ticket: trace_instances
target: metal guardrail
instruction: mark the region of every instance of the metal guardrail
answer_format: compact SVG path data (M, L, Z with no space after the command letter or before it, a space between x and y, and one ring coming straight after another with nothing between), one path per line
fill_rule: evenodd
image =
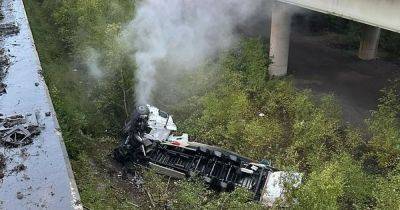
M65 147L49 93L41 72L42 70L22 0L3 0L1 8L3 18L0 18L0 25L5 27L0 29L0 63L3 73L0 88L0 209L82 209L79 196Z

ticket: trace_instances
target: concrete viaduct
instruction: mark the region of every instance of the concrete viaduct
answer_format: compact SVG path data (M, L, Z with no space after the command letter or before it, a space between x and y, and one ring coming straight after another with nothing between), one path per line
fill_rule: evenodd
M282 76L287 74L291 25L291 17L293 13L293 5L299 7L337 16L359 22L365 24L360 42L360 46L358 54L359 59L370 60L376 58L381 28L395 32L400 33L400 0L275 0L272 10L271 25L270 48L270 56L273 62L269 69L270 76Z

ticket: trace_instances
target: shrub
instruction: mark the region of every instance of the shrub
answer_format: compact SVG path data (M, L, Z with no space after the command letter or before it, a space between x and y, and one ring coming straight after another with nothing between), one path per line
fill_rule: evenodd
M376 111L372 112L372 116L367 122L369 130L372 135L372 139L369 141L369 145L372 151L370 153L369 158L376 160L379 168L385 171L395 168L400 162L400 80L396 80L392 81L392 84L383 90L383 97L379 100L380 102Z
M305 181L304 185L295 194L299 201L296 208L307 209L363 209L368 208L371 200L374 183L364 172L360 164L356 162L348 155L341 155L312 172L310 174Z

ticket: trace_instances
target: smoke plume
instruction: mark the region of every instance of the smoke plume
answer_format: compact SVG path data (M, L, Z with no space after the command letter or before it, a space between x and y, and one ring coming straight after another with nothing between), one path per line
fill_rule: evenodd
M88 69L89 75L90 75L96 79L100 79L103 77L104 73L102 69L100 67L100 53L93 48L88 48L86 53L87 55L87 56L84 61L84 62Z
M132 57L135 61L137 66L136 79L136 103L140 104L149 103L157 81L156 76L163 76L161 74L177 73L187 71L194 71L197 67L223 50L229 49L238 39L235 30L238 25L243 24L250 18L264 5L262 0L148 0L144 0L138 3L135 17L126 27L123 31L121 38L125 45L132 48Z

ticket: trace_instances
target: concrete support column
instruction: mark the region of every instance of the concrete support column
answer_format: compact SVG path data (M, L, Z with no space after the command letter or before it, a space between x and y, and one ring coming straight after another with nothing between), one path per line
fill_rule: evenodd
M366 25L365 25L362 30L362 34L358 56L360 59L367 60L375 59L377 56L377 51L379 42L380 32L380 28L372 26Z
M289 51L290 35L291 27L291 14L289 6L286 4L275 1L272 9L271 26L270 47L270 51L269 55L272 60L272 64L269 67L269 76L282 76L287 74L288 61Z

